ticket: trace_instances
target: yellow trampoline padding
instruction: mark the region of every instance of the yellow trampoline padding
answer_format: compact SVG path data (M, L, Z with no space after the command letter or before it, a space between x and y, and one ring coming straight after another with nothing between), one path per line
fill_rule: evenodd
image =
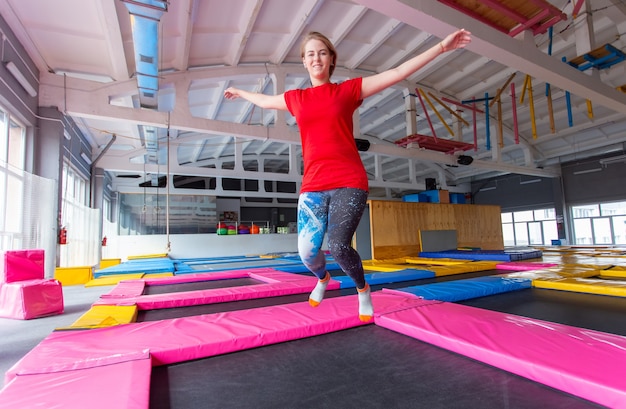
M574 292L626 297L626 283L621 281L593 279L574 277L567 277L569 278L551 279L540 279L532 281L532 285L537 288L552 289Z
M363 263L363 267L365 271L384 272L394 272L406 269L406 266L404 266L393 264L379 264L371 265Z
M545 269L535 270L539 273L546 273L547 276L554 276L550 278L561 278L576 277L585 278L599 276L601 271L597 266L583 266L566 265L562 266L551 267Z
M608 270L625 271L626 271L626 266L618 265L614 265L607 269Z
M162 272L160 273L147 273L142 277L145 278L161 278L170 277L174 276L174 273L170 272Z
M69 327L61 328L59 329L83 329L109 327L124 324L132 323L136 321L137 313L138 310L136 305L127 305L123 306L113 305L97 305L93 306L73 323Z
M454 265L442 266L431 266L427 269L434 272L436 276L442 276L482 271L494 270L499 262L493 261L480 261L476 262L472 262Z
M128 260L135 259L141 259L160 258L166 258L168 257L168 253L158 253L160 254L156 254L140 255L128 256Z
M583 269L592 270L601 270L606 269L612 267L612 264L585 263L563 263L561 266L566 269L576 269L585 270Z
M402 258L384 259L375 259L363 260L363 264L372 265L370 266L377 265L396 265L400 266L406 264L406 260L403 256Z
M612 268L605 270L600 271L600 277L615 278L626 278L626 269L622 267L618 267L620 268Z
M121 264L121 259L119 258L111 258L107 259L101 259L99 266L99 269L102 269Z
M410 257L405 259L406 263L412 264L433 265L455 265L460 264L471 263L471 260L467 260L447 258L430 258L414 257Z
M364 270L368 271L381 272L394 272L406 269L407 265L404 258L398 258L394 259L387 259L379 260L373 259L367 260L363 260L362 263Z
M85 284L85 287L112 285L118 284L121 281L126 280L139 279L144 277L145 273L134 273L132 274L123 274L103 276L99 277L95 279L91 280Z

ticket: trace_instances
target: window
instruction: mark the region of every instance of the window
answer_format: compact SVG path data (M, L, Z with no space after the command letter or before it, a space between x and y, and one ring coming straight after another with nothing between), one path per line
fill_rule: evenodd
M540 209L534 210L502 213L501 216L504 245L509 246L549 245L553 239L558 239L555 209Z
M89 197L88 180L75 171L68 163L64 163L63 168L62 182L63 194L63 200L73 204L88 206L89 204Z
M8 165L19 170L24 170L25 156L25 145L26 127L18 122L13 118L0 106L0 162L2 162L4 167Z
M605 245L626 244L626 202L609 202L607 203L590 204L571 207L571 213L573 218L574 236L573 243L580 245Z
M26 128L11 118L8 123L8 140L7 157L6 162L17 169L24 170L25 156L25 144Z
M0 107L0 249L21 248L30 238L25 237L24 226L25 186L23 167L25 162L25 143L26 127L11 117L8 111Z

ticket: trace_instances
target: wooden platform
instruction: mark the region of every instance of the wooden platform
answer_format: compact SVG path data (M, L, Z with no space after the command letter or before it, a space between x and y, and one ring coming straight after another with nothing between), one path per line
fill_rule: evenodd
M548 28L567 18L565 14L545 0L484 0L480 1L472 0L438 0L442 3L464 13L471 17L513 37L525 30L531 30L534 35L545 33Z
M442 152L449 154L453 154L460 151L465 151L476 148L474 144L464 142L438 138L419 134L414 134L398 140L394 143L400 146L406 146L412 143L417 143L420 148Z
M604 69L621 62L626 58L626 55L620 50L614 47L610 44L606 44L583 55L574 58L567 63L581 71L584 71L590 68Z

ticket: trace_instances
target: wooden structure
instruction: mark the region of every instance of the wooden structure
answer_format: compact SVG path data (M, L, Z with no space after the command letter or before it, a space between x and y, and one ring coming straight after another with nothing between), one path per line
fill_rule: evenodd
M489 205L425 203L374 200L369 202L371 255L373 259L379 260L410 256L416 258L421 250L419 242L419 230L457 230L458 247L473 247L488 250L504 250L504 245L501 221L501 207Z
M472 0L438 0L442 3L463 12L469 16L513 37L526 30L531 30L534 35L545 33L551 27L560 21L567 19L566 15L557 8L545 0L484 0L480 1Z
M595 49L583 55L577 57L567 62L570 65L581 71L584 71L590 68L605 69L610 67L625 60L626 56L622 51L614 47L610 44L606 44L601 47Z
M420 148L447 153L448 154L454 154L455 152L466 151L471 149L475 149L476 145L459 141L438 138L420 134L414 134L401 139L395 142L398 146L407 146L412 143L417 143Z

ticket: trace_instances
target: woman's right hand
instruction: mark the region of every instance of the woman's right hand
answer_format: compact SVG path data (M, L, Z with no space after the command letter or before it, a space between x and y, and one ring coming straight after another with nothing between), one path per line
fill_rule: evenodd
M240 97L240 93L239 90L233 87L228 87L224 92L224 97L227 99L232 100L237 98Z

